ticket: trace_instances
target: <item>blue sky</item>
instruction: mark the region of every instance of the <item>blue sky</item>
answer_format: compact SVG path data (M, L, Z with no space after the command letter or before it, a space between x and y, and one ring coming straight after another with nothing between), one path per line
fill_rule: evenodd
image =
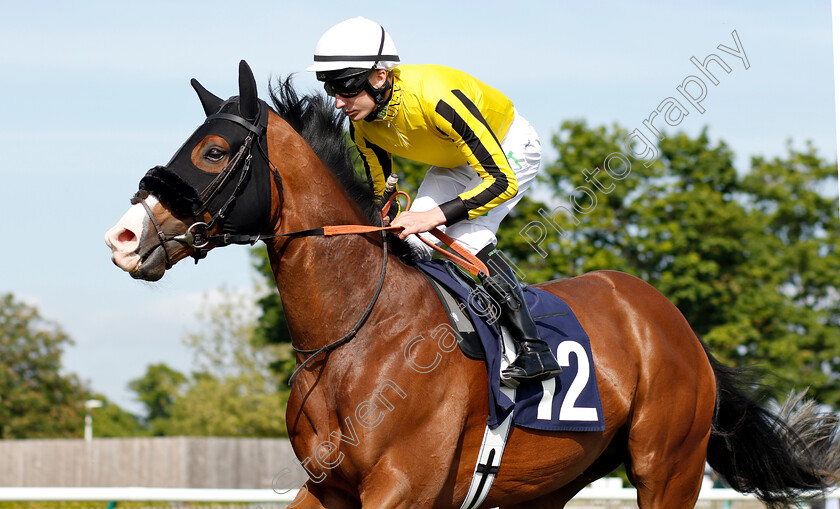
M405 63L437 63L463 69L506 93L543 138L544 162L554 160L549 141L563 120L584 118L592 125L617 123L632 131L666 98L679 97L676 88L686 76L699 74L688 59L716 52L733 68L730 74L719 73L720 85L709 88L702 115L693 109L678 128L695 134L706 125L712 138L725 140L736 154L738 169L747 170L750 155L783 156L788 139L799 149L810 139L825 159L836 160L834 87L830 4L826 2L705 2L700 5L665 2L634 3L626 2L438 2L223 2L206 0L131 2L16 2L4 5L0 38L0 91L5 99L0 111L0 178L0 289L39 307L44 316L59 323L77 343L65 353L65 367L89 381L93 388L134 411L140 410L125 385L156 361L187 371L192 361L180 338L199 327L195 314L203 295L223 287L248 290L255 284L245 248L216 249L201 264L181 263L159 284L138 283L112 265L102 236L127 208L138 181L149 167L165 163L204 117L188 81L194 76L220 97L235 95L238 60L249 61L265 98L269 77L297 73L296 83L302 91L318 88L314 78L305 71L320 34L337 22L361 14L388 28ZM732 30L738 33L751 67L716 49L721 44L734 48Z

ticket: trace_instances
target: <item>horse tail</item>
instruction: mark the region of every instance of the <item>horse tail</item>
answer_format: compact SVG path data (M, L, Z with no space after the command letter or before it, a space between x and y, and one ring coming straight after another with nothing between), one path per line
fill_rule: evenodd
M704 343L704 347L714 372L717 384L717 401L706 460L736 491L753 493L770 508L786 507L805 497L822 494L840 478L840 452L838 448L837 432L840 421L836 415L821 412L814 401L803 401L804 392L797 394L791 393L777 415L761 407L744 369L726 367L713 358Z

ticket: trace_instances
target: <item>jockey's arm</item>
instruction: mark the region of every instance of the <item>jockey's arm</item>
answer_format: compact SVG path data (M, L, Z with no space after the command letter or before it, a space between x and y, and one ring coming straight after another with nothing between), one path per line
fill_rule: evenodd
M473 219L482 215L494 207L515 196L518 188L515 176L504 154L502 147L477 110L473 111L457 112L442 100L438 104L436 111L438 119L435 127L448 136L466 158L470 165L482 179L482 183L453 199L425 212L406 212L401 214L392 222L392 226L400 226L404 228L399 235L403 240L410 234L422 233L442 225L451 225L465 219Z
M499 141L479 111L463 94L456 96L454 91L451 99L442 99L436 104L434 119L435 127L455 144L468 163L482 179L482 183L472 189L463 192L456 198L440 205L440 208L446 219L445 224L450 225L465 219L475 219L516 195L518 188L516 177L509 164Z
M406 211L401 213L392 221L391 225L404 227L398 235L401 239L405 239L409 235L427 232L446 223L446 218L440 207L436 207L430 210L422 212L416 212Z

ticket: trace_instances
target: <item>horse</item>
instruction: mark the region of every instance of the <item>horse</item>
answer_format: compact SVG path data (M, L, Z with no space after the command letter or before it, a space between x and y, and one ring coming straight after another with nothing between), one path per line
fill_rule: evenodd
M348 508L461 507L467 495L488 415L487 371L483 362L469 359L434 331L449 318L426 278L413 265L403 242L374 228L367 234L322 236L324 225L383 225L378 199L355 174L343 128L344 118L323 94L298 95L289 79L278 79L270 91L273 108L258 98L253 73L244 61L240 62L239 95L224 101L193 81L207 118L168 164L146 173L128 211L105 235L114 263L137 279L156 281L178 261L190 256L200 260L214 247L265 242L297 356L298 373L287 406L288 434L296 455L309 477L292 506L306 508ZM494 483L481 507L562 508L584 487L624 464L641 509L691 508L698 498L706 462L736 490L754 493L770 507L782 507L833 485L840 469L835 443L838 421L792 393L787 406L774 412L763 407L748 374L717 362L680 312L666 297L638 278L615 271L600 271L534 285L567 301L589 335L604 414L603 432L549 432L513 427ZM412 369L407 360L435 368L431 370Z

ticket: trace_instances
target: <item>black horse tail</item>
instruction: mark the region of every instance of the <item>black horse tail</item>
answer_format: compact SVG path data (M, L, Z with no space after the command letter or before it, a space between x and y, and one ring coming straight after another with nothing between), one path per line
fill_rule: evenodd
M704 345L717 381L717 402L707 454L707 462L734 489L743 493L753 493L770 508L788 507L801 499L821 495L840 478L840 454L837 435L840 421L836 415L821 412L815 402L803 400L804 393L790 395L776 415L761 406L743 370L724 366L715 360Z

